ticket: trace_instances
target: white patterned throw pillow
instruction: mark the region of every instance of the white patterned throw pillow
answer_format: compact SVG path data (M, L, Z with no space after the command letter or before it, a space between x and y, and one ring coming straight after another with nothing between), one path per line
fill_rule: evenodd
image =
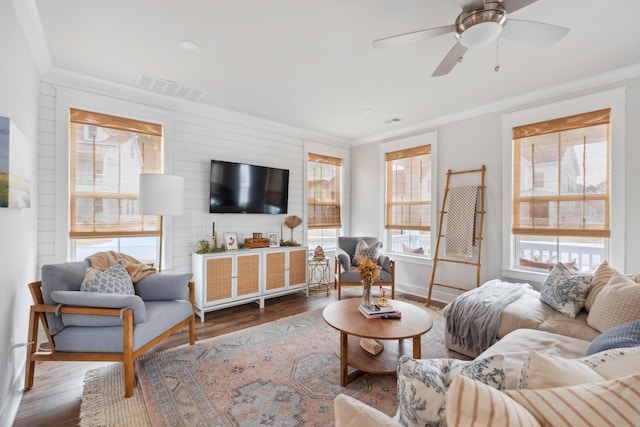
M593 274L574 272L570 271L564 264L558 263L552 270L540 288L540 300L570 318L575 318L580 311L584 307L585 301L590 289L593 277Z
M118 260L108 267L104 272L90 267L87 269L87 273L81 285L81 291L89 292L108 293L128 295L133 295L135 292L130 275L122 264L122 260Z
M479 381L496 389L503 389L505 376L502 354L472 361L464 361L446 358L440 359L416 359L406 356L400 358L397 371L398 395L399 402L398 417L399 422L405 426L440 426L445 416L445 396L451 383L456 376L461 375Z
M371 245L368 245L364 239L358 238L355 250L354 256L354 260L353 265L358 267L359 263L358 260L360 257L372 260L376 263L382 252L382 242L378 241Z

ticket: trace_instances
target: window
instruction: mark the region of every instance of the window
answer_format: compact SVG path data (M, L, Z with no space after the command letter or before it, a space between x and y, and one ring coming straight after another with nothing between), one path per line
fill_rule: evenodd
M325 250L335 248L338 232L342 226L341 219L341 189L342 159L318 154L308 153L308 187L307 191L308 219L308 247L322 246Z
M431 205L431 177L432 173L431 154L431 144L385 153L386 175L386 206L385 225L388 231L389 251L418 255L430 255Z
M515 127L512 131L513 153L512 233L516 242L517 266L544 269L556 262L561 261L576 269L589 270L604 260L610 232L611 212L610 108L549 121Z
M70 177L69 200L70 222L69 237L73 243L75 259L81 259L97 251L112 250L125 252L141 260L152 260L156 258L156 246L160 231L160 225L158 216L142 216L137 213L139 174L162 172L162 129L161 125L79 110L70 109Z

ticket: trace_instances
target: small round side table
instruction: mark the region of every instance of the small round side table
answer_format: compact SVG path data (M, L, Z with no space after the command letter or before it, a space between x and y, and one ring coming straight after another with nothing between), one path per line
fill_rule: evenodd
M330 287L330 270L329 257L321 258L309 257L308 262L308 270L307 295L311 292L318 292L325 291L327 296L329 295Z

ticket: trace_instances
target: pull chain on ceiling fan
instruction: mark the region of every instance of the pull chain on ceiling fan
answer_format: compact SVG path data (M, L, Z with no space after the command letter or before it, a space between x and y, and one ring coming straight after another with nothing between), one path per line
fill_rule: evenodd
M485 46L501 37L524 43L545 47L553 45L561 39L569 32L568 28L540 22L508 19L509 15L537 1L533 0L458 0L462 10L452 25L431 28L378 39L373 42L374 47L379 48L391 47L420 41L451 33L455 35L457 42L440 63L432 75L434 77L448 74L462 59L467 50ZM495 71L499 71L499 65L496 65Z

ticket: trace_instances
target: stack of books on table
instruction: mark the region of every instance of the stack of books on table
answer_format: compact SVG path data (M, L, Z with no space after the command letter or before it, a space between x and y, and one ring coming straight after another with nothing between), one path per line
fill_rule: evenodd
M379 318L388 319L401 318L401 312L395 309L390 305L381 306L376 304L371 308L366 307L362 305L359 305L359 310L365 317L370 318Z

